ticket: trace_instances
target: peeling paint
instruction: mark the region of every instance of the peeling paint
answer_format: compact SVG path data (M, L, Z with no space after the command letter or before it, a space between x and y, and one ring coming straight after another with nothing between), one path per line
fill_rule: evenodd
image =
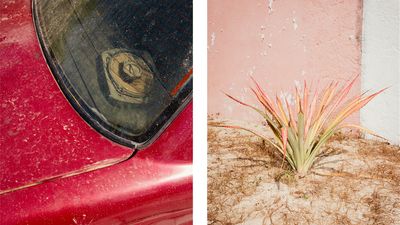
M274 0L268 0L268 13L272 13L273 9L273 4Z
M249 68L254 65L257 69L252 75L268 93L274 95L282 90L292 90L294 79L301 81L305 79L309 81L321 79L322 87L331 79L349 79L352 75L360 72L360 47L358 35L362 19L361 15L362 7L360 1L352 1L334 0L328 2L323 0L309 1L264 1L264 8L257 5L260 1L253 0L245 1L227 1L211 0L209 4L209 20L214 22L209 29L209 36L213 31L225 28L225 33L218 33L218 48L208 53L209 61L209 85L208 94L215 97L208 102L208 113L213 114L218 112L227 119L246 118L249 112L232 102L233 112L229 113L225 105L220 103L225 96L220 95L220 90L228 90L230 82L227 78L227 73L237 84L237 88L228 92L237 98L242 94L241 89L248 84L248 74L252 73ZM358 114L354 114L348 121L358 123ZM350 94L357 94L360 82L358 82ZM255 99L249 98L249 103L256 104ZM355 41L349 41L350 34L355 37ZM259 121L254 116L251 121ZM221 50L217 55L215 50Z
M301 90L301 85L300 81L296 80L294 80L294 84L297 89L300 90Z
M287 101L289 105L292 105L290 106L294 105L295 100L293 95L292 94L287 92L281 91L279 96L282 102L283 102Z
M211 46L214 46L216 38L216 36L215 32L212 32L211 37Z
M261 52L260 55L263 56L267 56L267 51L265 50Z
M297 30L298 26L296 19L297 18L293 18L292 21L294 31L295 30Z
M228 104L227 109L231 114L233 111L233 109L231 105L229 105Z
M248 70L247 75L249 76L253 76L255 72L256 67L254 66L252 66L252 68Z

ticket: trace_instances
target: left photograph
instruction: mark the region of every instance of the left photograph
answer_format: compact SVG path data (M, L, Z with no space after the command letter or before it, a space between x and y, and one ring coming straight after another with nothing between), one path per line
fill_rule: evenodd
M24 0L6 1L0 5L0 155L0 224L192 224L192 138L192 88L193 5L191 0L156 1L84 0Z

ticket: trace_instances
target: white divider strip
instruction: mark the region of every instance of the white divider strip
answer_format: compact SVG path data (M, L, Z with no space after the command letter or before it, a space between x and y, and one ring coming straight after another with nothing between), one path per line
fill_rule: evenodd
M361 121L361 125L374 131L380 135L386 138L393 144L400 144L400 23L400 0L364 0L363 5L363 26L362 49L362 66L361 87L362 91L370 90L373 91L386 87L390 88L370 102L366 107L362 109L360 115Z

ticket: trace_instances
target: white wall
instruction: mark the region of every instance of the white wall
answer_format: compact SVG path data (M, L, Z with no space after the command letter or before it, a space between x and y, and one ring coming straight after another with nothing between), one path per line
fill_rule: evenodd
M390 87L390 88L370 102L365 108L361 110L360 117L361 125L374 131L386 138L392 143L396 144L400 144L400 23L400 0L364 0L363 5L363 27L362 50L362 70L361 87L362 91L367 90L375 91L384 87Z

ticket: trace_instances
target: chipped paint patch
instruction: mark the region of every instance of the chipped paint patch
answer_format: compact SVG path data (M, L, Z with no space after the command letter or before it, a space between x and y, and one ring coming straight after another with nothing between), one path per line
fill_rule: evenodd
M74 223L74 225L89 225L93 222L94 218L90 219L90 220L88 219L86 214L82 214L82 216L77 216L72 219L72 220Z
M292 94L288 92L281 91L279 96L282 102L283 100L283 102L287 101L289 105L292 105L290 106L294 105L295 100Z
M274 0L268 0L268 12L269 14L272 13L273 9L273 4Z
M296 80L294 80L295 87L300 90L301 88L301 86L300 81Z
M211 46L214 46L215 44L216 36L215 32L212 32L211 37Z
M260 34L260 37L262 41L265 39L265 34Z
M295 31L297 30L298 26L296 19L297 18L293 18L292 20L293 28Z
M257 67L253 66L248 70L247 75L249 76L253 76L255 72L256 68Z

